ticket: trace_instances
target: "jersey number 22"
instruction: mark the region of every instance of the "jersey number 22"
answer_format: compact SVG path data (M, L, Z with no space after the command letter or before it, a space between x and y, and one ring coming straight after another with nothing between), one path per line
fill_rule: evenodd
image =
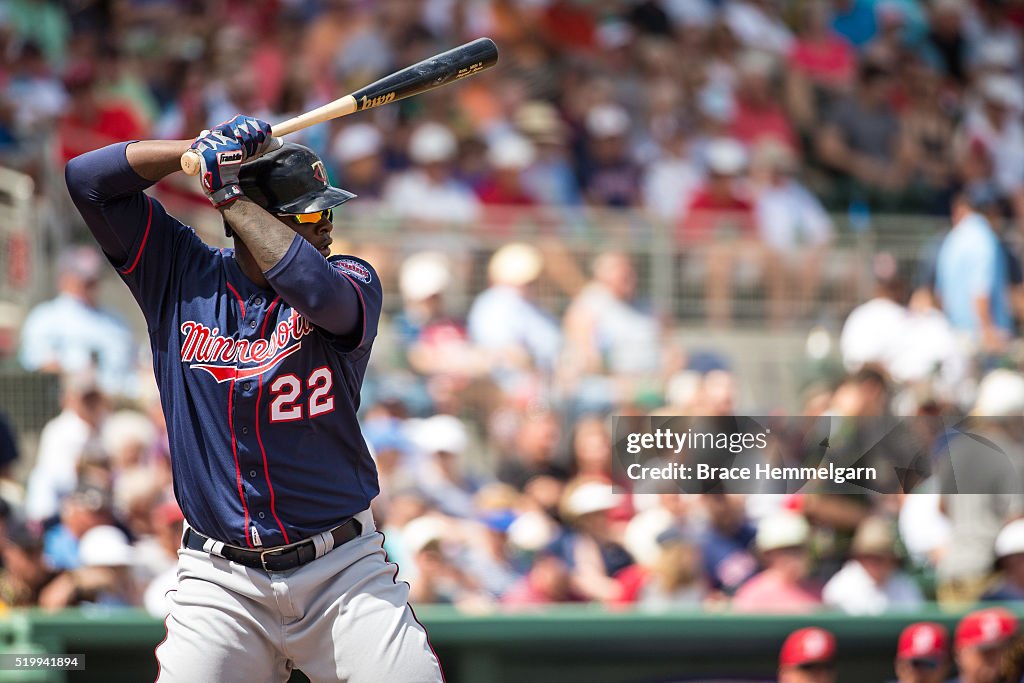
M334 411L334 398L331 393L333 386L333 377L329 368L325 366L316 369L310 374L305 383L306 387L311 390L306 401L301 398L303 384L301 379L293 374L285 374L274 379L270 386L270 390L273 396L270 406L270 422L287 422L301 420L307 415L311 418Z

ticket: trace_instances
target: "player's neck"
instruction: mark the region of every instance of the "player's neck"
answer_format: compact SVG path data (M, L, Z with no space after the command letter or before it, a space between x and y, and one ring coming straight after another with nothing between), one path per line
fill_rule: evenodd
M269 284L248 248L242 240L237 236L234 236L235 260L243 274L254 284L259 287L265 289L269 288Z

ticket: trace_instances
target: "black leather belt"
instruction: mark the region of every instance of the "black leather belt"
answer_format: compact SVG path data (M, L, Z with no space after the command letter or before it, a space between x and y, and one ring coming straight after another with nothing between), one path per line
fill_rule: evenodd
M317 558L316 546L312 538L284 546L278 546L260 550L253 550L217 543L214 551L207 550L206 545L211 539L188 527L184 533L183 544L186 548L217 555L229 560L248 567L270 571L286 571L307 564ZM362 526L358 520L352 518L329 531L334 540L333 549L360 536L362 532Z

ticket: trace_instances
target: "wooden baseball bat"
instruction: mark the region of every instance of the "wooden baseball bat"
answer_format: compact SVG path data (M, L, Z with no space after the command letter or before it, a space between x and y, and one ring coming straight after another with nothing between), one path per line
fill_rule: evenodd
M273 136L283 136L319 123L383 105L431 90L490 68L496 64L498 56L497 45L486 36L434 56L393 73L352 93L312 110L272 126ZM181 168L188 176L198 175L200 168L200 156L190 149L181 156Z

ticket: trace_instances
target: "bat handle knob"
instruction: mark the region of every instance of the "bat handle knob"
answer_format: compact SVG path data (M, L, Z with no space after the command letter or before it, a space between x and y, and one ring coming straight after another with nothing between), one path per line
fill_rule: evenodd
M181 155L181 168L184 173L189 176L195 176L199 174L201 166L201 158L194 150L189 150Z

